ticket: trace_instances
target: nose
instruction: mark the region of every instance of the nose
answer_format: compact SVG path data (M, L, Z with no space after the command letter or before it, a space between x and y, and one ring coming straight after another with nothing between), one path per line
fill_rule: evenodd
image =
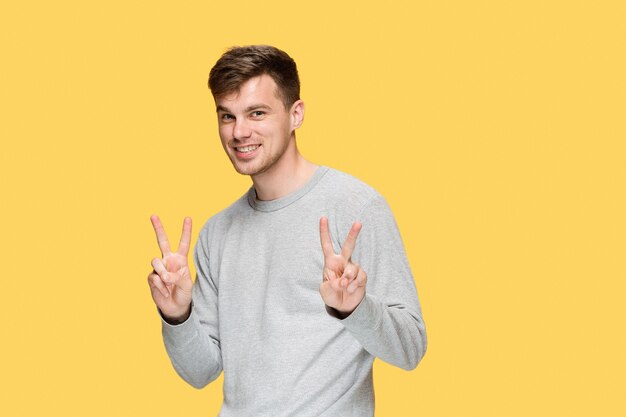
M245 139L250 137L252 132L251 128L245 118L237 118L234 124L233 133L233 138L239 140Z

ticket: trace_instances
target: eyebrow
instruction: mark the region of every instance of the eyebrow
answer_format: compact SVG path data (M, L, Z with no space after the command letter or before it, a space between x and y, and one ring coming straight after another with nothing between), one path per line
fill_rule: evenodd
M254 104L249 106L244 109L244 113L247 113L253 110L260 109L272 110L271 109L271 107L265 104ZM218 112L223 111L221 112L232 113L229 109L221 105L217 105L216 107L216 111Z

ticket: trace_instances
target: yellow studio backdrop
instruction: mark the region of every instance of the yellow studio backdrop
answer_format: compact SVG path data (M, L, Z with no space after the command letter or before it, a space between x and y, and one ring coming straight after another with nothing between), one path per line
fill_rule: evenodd
M0 252L2 259L0 386L0 416L216 415L221 403L221 379L200 391L188 386L173 371L162 344L159 320L146 283L152 257L160 255L148 216L159 214L172 241L178 241L184 215L194 218L193 243L203 222L246 192L250 180L235 173L219 143L213 104L206 83L209 69L228 46L267 42L286 50L299 63L307 118L297 137L303 154L313 161L349 172L377 188L388 200L399 223L421 300L429 338L428 352L417 370L407 372L376 360L374 372L377 416L626 416L625 307L625 223L626 5L623 1L274 2L127 1L3 2L0 8L0 187Z

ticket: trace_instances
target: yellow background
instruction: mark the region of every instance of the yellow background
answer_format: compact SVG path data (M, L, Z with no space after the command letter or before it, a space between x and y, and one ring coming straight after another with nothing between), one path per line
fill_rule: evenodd
M349 172L374 186L387 198L397 217L417 284L429 335L429 350L417 370L408 372L375 362L376 416L613 416L626 414L625 266L626 5L623 1L261 2L116 1L3 2L0 8L0 193L1 319L0 368L0 416L216 415L221 403L221 379L200 392L185 384L173 371L162 344L159 321L146 282L151 259L159 254L148 216L159 213L172 240L177 242L184 215L194 219L193 241L202 223L244 193L251 182L235 173L219 144L212 100L206 85L208 70L228 46L269 42L289 52L299 64L307 113L297 138L303 154L311 160Z

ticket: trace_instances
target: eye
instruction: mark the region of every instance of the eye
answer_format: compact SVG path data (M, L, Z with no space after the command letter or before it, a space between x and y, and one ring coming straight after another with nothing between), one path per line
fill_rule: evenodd
M235 119L233 118L235 117L231 114L225 113L221 115L221 120L226 121Z
M264 111L256 110L258 111L253 111L252 114L253 117L261 117L266 114L265 113Z

